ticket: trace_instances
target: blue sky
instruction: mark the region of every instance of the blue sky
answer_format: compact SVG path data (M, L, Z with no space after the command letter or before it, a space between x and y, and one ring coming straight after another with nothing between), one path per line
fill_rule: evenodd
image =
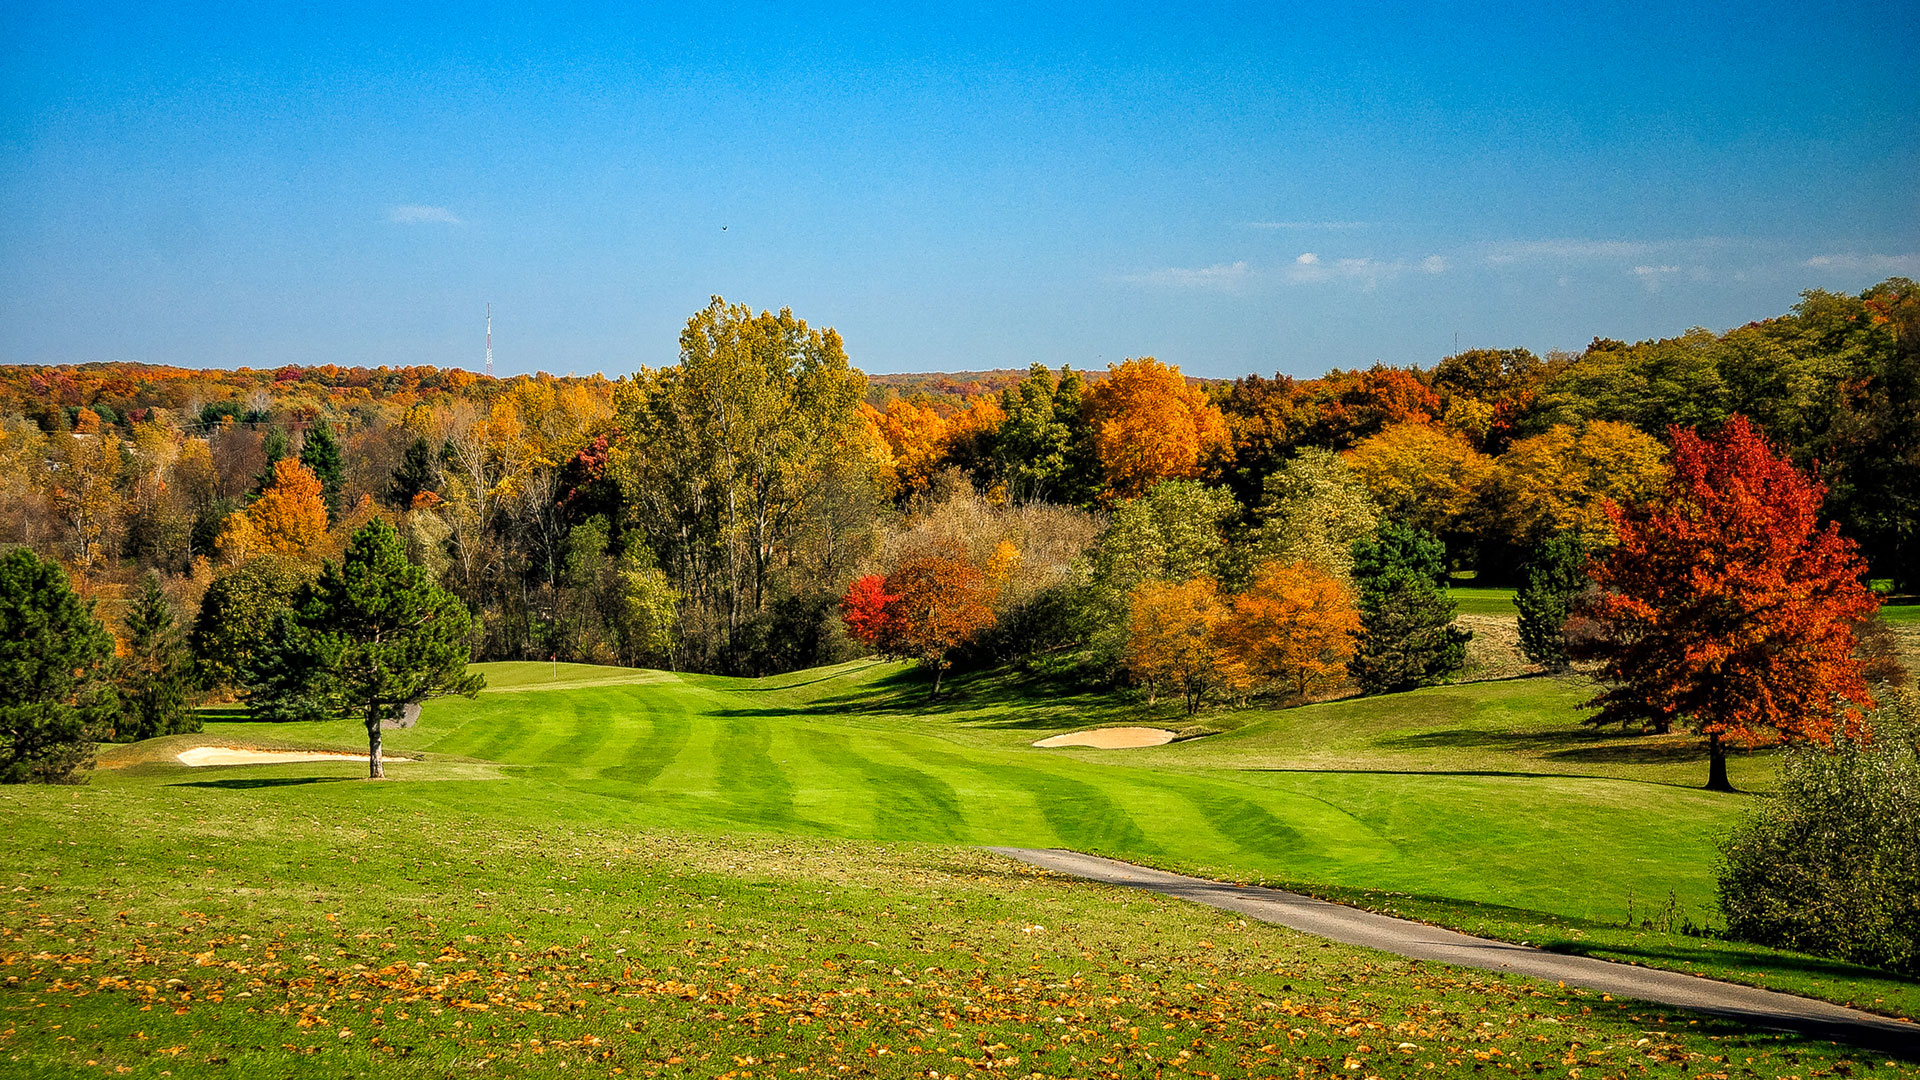
M873 372L1106 363L1146 353L1210 376L1434 361L1459 345L1578 349L1596 334L1633 340L1781 314L1808 288L1856 290L1892 275L1920 275L1920 7L1881 4L1435 5L854 8L445 6L6 4L0 7L0 362L145 361L197 365L480 363L483 309L493 304L498 369L621 373L674 360L678 328L713 293L841 329L855 363Z

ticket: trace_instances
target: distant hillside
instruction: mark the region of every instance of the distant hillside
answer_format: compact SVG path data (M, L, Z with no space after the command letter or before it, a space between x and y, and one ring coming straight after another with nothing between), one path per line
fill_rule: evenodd
M982 394L995 394L1018 383L1028 375L1027 369L993 369L983 371L894 373L890 374L868 374L867 400L878 407L895 398L923 398L938 402L957 403ZM1101 381L1107 373L1104 369L1081 369L1078 374L1089 383ZM1187 376L1188 383L1207 384L1232 381Z

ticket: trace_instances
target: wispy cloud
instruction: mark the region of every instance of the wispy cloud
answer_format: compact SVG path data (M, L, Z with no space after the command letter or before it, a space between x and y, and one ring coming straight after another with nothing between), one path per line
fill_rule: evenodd
M1262 230L1281 230L1300 231L1321 230L1330 231L1363 229L1372 227L1372 223L1357 221L1257 221L1247 223L1247 227Z
M1371 290L1382 282L1416 270L1429 274L1441 274L1449 269L1448 260L1433 254L1417 261L1398 259L1386 260L1362 257L1326 259L1315 253L1309 252L1298 255L1282 276L1292 284L1349 283Z
M1641 258L1659 249L1659 245L1642 242L1615 240L1591 240L1559 238L1494 242L1482 245L1482 254L1488 263L1499 265L1523 261L1581 261Z
M1123 280L1137 284L1147 284L1189 289L1208 289L1222 291L1237 291L1245 286L1252 273L1247 262L1245 260L1197 268L1171 267L1140 274L1125 276Z
M1681 267L1674 265L1643 265L1632 266L1631 273L1641 280L1649 292L1658 291L1662 281L1666 276L1680 272Z
M1808 268L1892 274L1905 274L1920 273L1920 254L1891 255L1877 254L1833 254L1815 256L1806 260L1804 264Z
M408 204L391 207L388 217L391 222L403 224L440 224L457 225L462 223L461 219L446 207L416 204Z

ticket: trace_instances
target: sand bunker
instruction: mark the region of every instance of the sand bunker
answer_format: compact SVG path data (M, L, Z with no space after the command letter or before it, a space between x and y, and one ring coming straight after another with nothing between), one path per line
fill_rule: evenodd
M1059 735L1033 742L1032 746L1044 748L1075 746L1108 749L1146 747L1166 744L1176 738L1175 733L1167 730L1143 727L1114 727Z
M323 751L275 751L225 747L203 746L181 751L176 757L182 764L195 767L327 761L355 761L365 763L368 759L367 754ZM410 760L405 758L383 756L383 765Z

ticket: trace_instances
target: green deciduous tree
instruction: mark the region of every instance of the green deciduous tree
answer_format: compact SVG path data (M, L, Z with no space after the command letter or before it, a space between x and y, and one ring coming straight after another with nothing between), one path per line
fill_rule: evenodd
M740 632L776 598L776 577L791 562L830 459L845 456L861 425L857 413L865 378L850 366L840 336L831 329L815 330L788 311L759 313L717 297L689 321L681 336L679 364L642 375L622 391L609 467L630 505L634 524L682 596L690 664L706 670L754 670L759 662Z
M1001 407L1006 416L993 443L996 472L1005 485L1008 498L1016 503L1046 501L1077 505L1091 504L1098 491L1098 475L1091 430L1085 419L1082 406L1084 387L1078 375L1063 365L1058 377L1043 365L1035 363L1026 379L1001 393Z
M118 740L129 741L200 730L200 718L188 705L189 657L171 605L162 588L158 576L150 572L142 578L140 589L125 615L126 653L119 661L120 717L113 736Z
M1267 479L1259 523L1246 546L1245 556L1251 564L1303 562L1343 581L1351 579L1354 544L1372 536L1381 515L1362 478L1339 456L1322 448L1306 448Z
M1225 547L1222 528L1239 510L1230 493L1192 481L1173 480L1158 483L1144 496L1118 504L1095 556L1095 573L1103 583L1126 593L1145 580L1178 580L1215 575Z
M1407 690L1441 681L1462 667L1470 633L1453 625L1454 604L1445 594L1446 571L1443 545L1429 533L1391 522L1379 529L1375 538L1355 543L1353 570L1360 589L1361 631L1359 648L1348 669L1364 692L1372 694Z
M294 560L269 555L238 566L214 579L202 597L201 605L187 640L195 660L197 681L205 689L246 685L248 665L263 646L276 613L289 605L303 584L310 580L311 573Z
M1837 733L1831 747L1804 744L1784 754L1777 795L1757 802L1751 816L1723 842L1718 898L1731 938L1879 967L1911 976L1920 975L1920 726L1915 723L1916 704L1909 696L1870 715L1872 735Z
M72 782L78 772L91 767L94 742L112 723L117 711L116 695L108 678L114 651L113 638L71 588L63 568L22 548L0 555L0 689L0 782Z

